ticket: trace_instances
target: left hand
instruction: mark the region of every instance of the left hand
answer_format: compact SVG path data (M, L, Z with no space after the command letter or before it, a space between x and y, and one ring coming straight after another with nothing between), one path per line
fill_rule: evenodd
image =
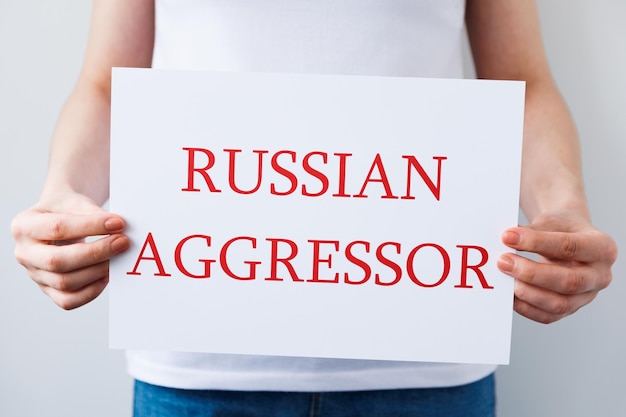
M572 211L564 211L539 215L527 226L507 229L502 236L503 243L515 250L534 253L540 255L536 261L511 253L503 254L498 261L498 268L503 272L515 278L514 301L514 309L520 314L528 318L545 324L554 322L574 313L595 298L599 291L607 287L612 279L611 267L617 258L617 247L612 238L595 228L586 217Z

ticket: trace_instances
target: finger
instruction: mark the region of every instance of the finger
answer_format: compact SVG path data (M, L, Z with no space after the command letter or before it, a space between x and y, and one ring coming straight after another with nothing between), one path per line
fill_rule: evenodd
M66 310L71 310L86 304L92 301L99 296L106 287L109 281L108 276L106 276L76 291L71 292L65 291L60 291L50 287L40 286L43 292L47 294L52 300L56 304L60 307Z
M519 299L515 298L513 306L515 311L519 314L527 318L540 323L545 324L549 324L557 321L565 317L549 313L538 308Z
M610 239L602 233L597 231L580 233L540 231L522 227L507 229L502 236L502 241L508 246L517 250L540 254L547 258L563 260L570 260L582 262L610 261L613 256L614 250Z
M525 283L563 294L576 294L599 290L607 287L610 282L610 269L582 264L568 265L536 262L518 255L510 254L504 254L498 260L498 268L503 272Z
M129 248L130 244L128 237L116 234L99 239L92 242L58 246L38 244L28 246L26 250L21 246L16 248L16 257L21 264L28 265L31 269L35 269L57 273L65 273L78 270L89 266L98 264L109 259L115 255L123 252Z
M83 238L89 236L105 235L122 232L125 226L122 218L107 212L102 212L87 214L77 214L51 213L31 211L23 214L12 223L12 231L16 240L23 237L41 241L62 241Z
M74 271L63 273L55 273L43 270L33 270L29 271L29 275L35 282L41 286L49 287L62 292L71 292L79 290L108 275L109 269L109 262L105 261L94 265Z
M527 317L532 314L534 320L542 322L551 322L572 314L592 301L596 296L598 292L590 292L572 295L565 295L556 293L518 281L516 281L514 293L518 306L515 311L521 312Z

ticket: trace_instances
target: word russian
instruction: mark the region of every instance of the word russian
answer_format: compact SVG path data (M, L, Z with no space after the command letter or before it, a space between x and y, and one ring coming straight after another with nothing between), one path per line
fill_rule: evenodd
M302 158L293 150L281 150L269 155L269 150L252 150L257 160L255 170L256 178L252 187L245 189L237 185L237 155L243 152L242 149L222 149L228 161L227 180L229 190L239 194L251 194L259 192L263 184L265 168L268 158L270 169L288 182L288 186L282 188L275 182L269 182L269 191L271 195L284 196L297 193L307 197L319 197L331 192L332 185L332 197L347 198L368 198L367 189L370 184L377 183L381 185L384 192L380 197L386 199L416 200L412 187L413 174L416 173L436 200L441 199L441 180L442 162L448 158L445 156L432 156L436 164L436 175L432 179L414 155L401 155L406 165L406 174L403 184L392 186L382 156L377 153L373 158L367 174L362 182L358 192L346 190L346 179L351 153L334 153L330 156L327 152L317 151L308 152ZM222 193L221 184L214 179L209 171L214 168L218 156L209 149L193 147L182 147L183 151L187 152L187 187L180 189L184 192L201 192L205 185L207 191L214 193ZM303 182L296 173L296 167L301 168L307 176L320 184L315 190ZM337 163L337 172L331 174L315 167L320 165L327 166L331 158L335 158ZM198 177L204 181L203 188L197 182ZM397 190L400 186L405 194L399 195Z

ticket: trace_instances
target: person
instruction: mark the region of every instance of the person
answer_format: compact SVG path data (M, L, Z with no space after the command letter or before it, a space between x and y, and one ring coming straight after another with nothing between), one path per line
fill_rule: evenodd
M111 67L146 67L251 71L306 72L358 75L462 77L462 31L467 30L478 78L524 80L527 84L520 204L530 223L506 229L501 240L513 250L537 254L534 259L507 252L498 259L498 268L515 279L514 308L520 315L545 324L564 318L592 301L611 281L611 268L617 256L615 241L592 225L584 191L577 131L552 78L543 49L536 7L533 0L272 0L257 3L237 0L95 0L88 46L80 77L60 116L51 144L48 174L38 203L14 218L11 229L16 243L15 256L44 293L63 309L74 309L96 299L108 284L108 260L130 248L123 217L100 208L108 198ZM493 366L199 354L166 352L128 352L129 373L136 378L135 407L136 416L178 415L373 415L494 416ZM85 238L105 235L92 241Z

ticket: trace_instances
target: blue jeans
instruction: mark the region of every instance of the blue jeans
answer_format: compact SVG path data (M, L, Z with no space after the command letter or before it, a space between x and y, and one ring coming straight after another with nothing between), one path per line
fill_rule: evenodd
M355 417L362 416L387 417L495 417L495 399L494 376L490 375L482 380L463 386L440 388L342 392L303 393L299 392L262 392L174 389L151 385L140 381L135 382L134 417L299 417Z

